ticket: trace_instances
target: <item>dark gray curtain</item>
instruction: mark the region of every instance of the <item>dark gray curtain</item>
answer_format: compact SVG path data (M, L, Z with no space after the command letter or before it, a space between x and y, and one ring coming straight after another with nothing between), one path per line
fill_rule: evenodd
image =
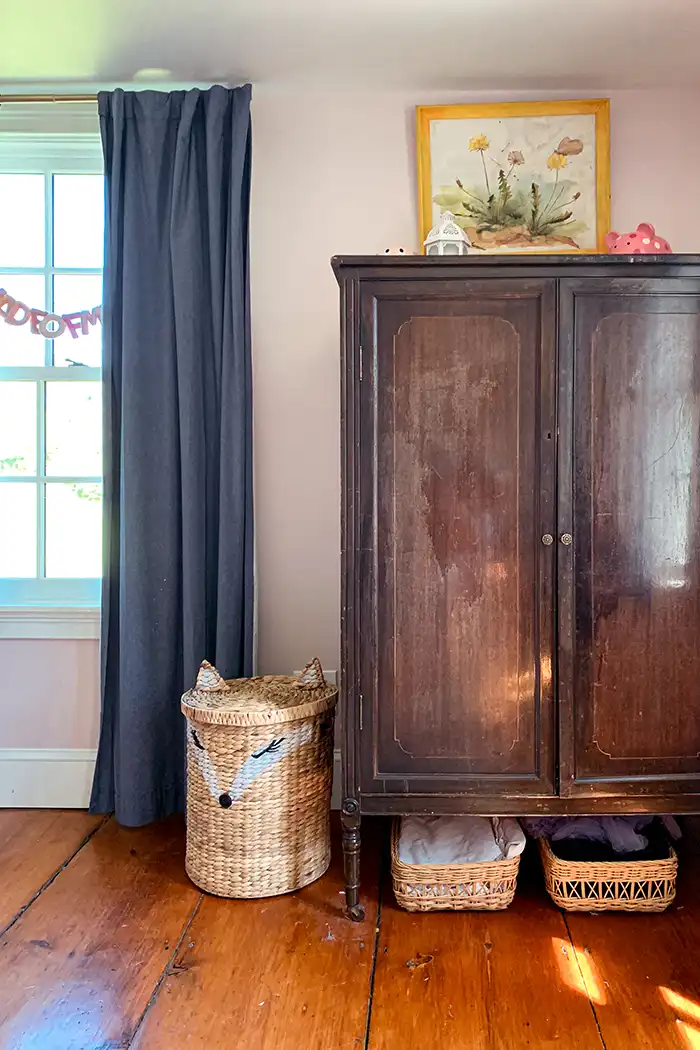
M227 677L251 674L253 615L251 388L248 276L248 229L250 173L250 87L172 93L115 91L98 96L106 175L106 243L104 309L104 571L102 609L102 726L91 804L92 812L115 812L120 823L137 826L182 809L184 801L184 730L179 695L193 684L199 662L208 658Z

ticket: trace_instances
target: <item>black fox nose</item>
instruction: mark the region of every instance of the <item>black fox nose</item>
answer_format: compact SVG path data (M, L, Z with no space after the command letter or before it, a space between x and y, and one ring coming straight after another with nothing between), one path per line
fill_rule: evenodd
M232 803L232 799L228 793L222 793L219 798L219 802L222 808L227 808L231 807Z

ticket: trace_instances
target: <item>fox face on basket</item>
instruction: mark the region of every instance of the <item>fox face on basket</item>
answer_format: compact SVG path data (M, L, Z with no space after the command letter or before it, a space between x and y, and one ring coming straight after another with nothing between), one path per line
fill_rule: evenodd
M319 722L309 721L291 722L281 725L257 726L253 747L249 744L238 747L223 746L222 733L227 734L227 729L219 725L194 725L187 723L187 739L190 773L197 768L212 798L224 809L229 809L239 803L249 791L257 785L264 787L263 778L287 759L293 757L297 760L304 758L300 753L306 745L324 743L331 752L333 740L333 714ZM195 691L202 693L220 693L224 697L229 691L229 687L217 670L205 662L199 670ZM303 674L309 676L309 686L316 683L311 681L317 670L310 665ZM319 762L315 751L314 766Z

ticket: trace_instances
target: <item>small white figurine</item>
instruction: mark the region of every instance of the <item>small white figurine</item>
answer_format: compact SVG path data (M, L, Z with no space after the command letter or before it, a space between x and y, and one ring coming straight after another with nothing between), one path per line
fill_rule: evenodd
M470 246L470 242L466 234L457 223L453 214L449 211L443 212L439 221L431 230L424 243L426 250L426 255L430 256L441 255L466 255Z
M401 246L397 246L395 247L391 247L384 249L383 254L389 256L398 256L402 255L411 256L417 254Z

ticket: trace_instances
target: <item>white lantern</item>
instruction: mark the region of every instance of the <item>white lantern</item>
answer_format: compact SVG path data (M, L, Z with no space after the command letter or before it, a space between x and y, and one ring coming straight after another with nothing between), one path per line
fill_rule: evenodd
M444 211L439 221L430 232L424 243L427 256L440 255L466 255L470 246L470 242L466 234L457 223L452 212Z

